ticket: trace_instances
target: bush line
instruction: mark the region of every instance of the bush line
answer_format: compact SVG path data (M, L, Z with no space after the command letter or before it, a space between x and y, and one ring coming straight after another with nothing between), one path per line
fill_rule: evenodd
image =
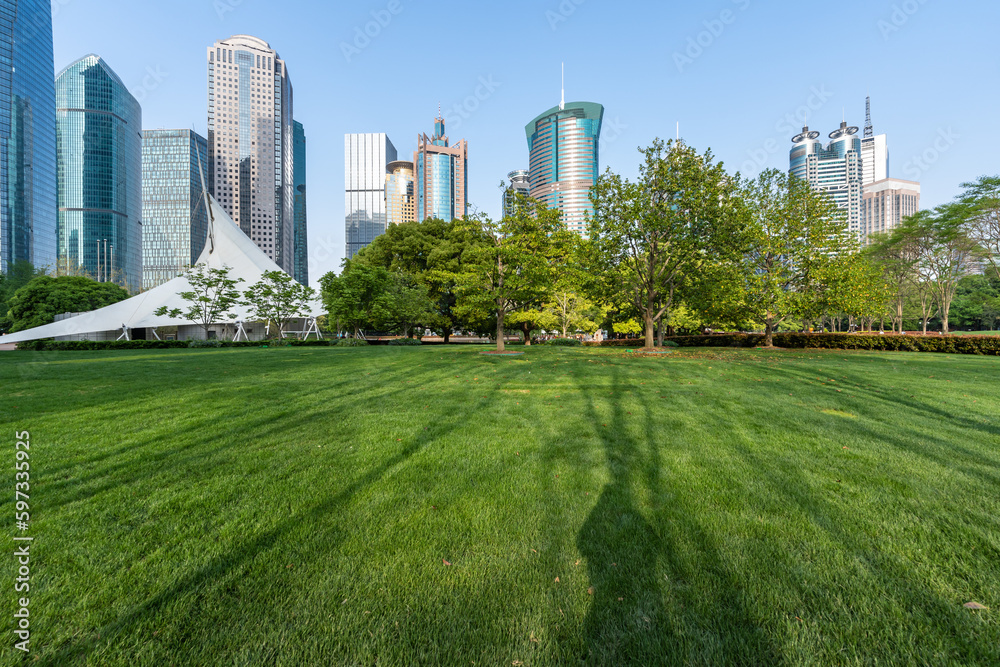
M780 348L926 352L983 355L1000 355L1000 337L970 336L937 336L858 334L825 334L775 333L773 341L775 346ZM680 336L665 338L665 343L672 342L681 347L728 347L753 348L762 346L765 339L764 334L716 334L701 336ZM643 347L644 341L640 339L584 343L596 347Z

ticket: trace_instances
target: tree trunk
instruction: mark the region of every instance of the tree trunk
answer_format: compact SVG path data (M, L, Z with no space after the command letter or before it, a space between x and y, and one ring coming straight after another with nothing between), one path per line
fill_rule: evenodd
M504 329L504 323L505 313L501 310L497 310L497 352L505 352Z
M531 324L528 322L523 322L522 325L522 329L524 340L525 346L531 346Z
M654 322L648 309L644 316L645 322L645 349L653 349L655 344L654 337Z
M772 318L768 317L766 320L765 333L765 347L769 348L773 347L773 340L774 326Z
M942 334L946 335L949 334L949 319L950 303L946 302L942 309Z
M662 317L657 327L657 347L663 347L663 344L665 332L665 326Z
M446 328L445 330L444 328L443 341L445 345L449 344L451 335L452 332L450 328Z

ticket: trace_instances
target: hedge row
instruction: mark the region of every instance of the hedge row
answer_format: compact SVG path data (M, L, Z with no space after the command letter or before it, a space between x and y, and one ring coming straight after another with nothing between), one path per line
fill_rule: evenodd
M835 334L776 333L772 341L776 347L802 349L835 349L885 351L904 351L986 355L1000 355L1000 337L966 336L908 336L865 334ZM666 338L664 342L671 341L682 347L731 347L754 348L764 345L765 336L761 334L718 334L703 336L682 336ZM645 342L641 339L605 341L601 343L587 343L592 346L621 347L641 347Z
M164 349L187 348L191 347L191 341L162 340L103 341L65 341L37 340L17 344L17 351L91 351L114 350L143 349ZM246 342L218 341L218 347L229 348L258 347L279 347L283 346L298 347L329 346L336 342L329 340L286 340L284 341L262 341Z

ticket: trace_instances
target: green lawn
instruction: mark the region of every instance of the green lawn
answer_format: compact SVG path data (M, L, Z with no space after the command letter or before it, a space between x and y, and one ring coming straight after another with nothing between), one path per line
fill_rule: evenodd
M0 353L0 405L5 497L13 498L14 430L31 431L32 664L155 665L526 665L976 665L1000 665L1000 359L927 354L686 349L665 358L636 357L611 349L531 348L523 358L487 358L468 347L179 350L89 353ZM16 559L3 558L2 614L13 618ZM21 663L7 631L0 662ZM972 600L993 610L963 609ZM16 535L10 504L7 534Z

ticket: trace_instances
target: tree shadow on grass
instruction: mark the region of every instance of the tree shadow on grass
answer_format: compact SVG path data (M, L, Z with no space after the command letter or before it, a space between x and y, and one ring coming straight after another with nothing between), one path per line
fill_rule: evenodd
M682 481L665 474L661 451L678 434L670 432L663 422L664 414L644 405L642 416L630 414L623 404L627 390L616 369L612 371L611 414L604 425L591 392L584 392L588 396L587 415L602 440L610 479L578 535L578 548L586 557L593 598L583 628L587 651L583 659L588 664L758 664L779 665L785 661L748 611L735 575L707 532L691 514L675 506L675 498L684 492Z

